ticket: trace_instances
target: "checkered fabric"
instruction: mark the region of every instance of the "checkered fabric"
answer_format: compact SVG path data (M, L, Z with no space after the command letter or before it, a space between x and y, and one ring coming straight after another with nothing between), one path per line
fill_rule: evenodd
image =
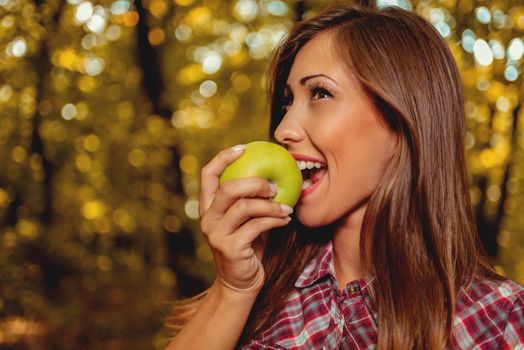
M317 349L335 350L358 349L374 349L378 334L377 311L368 289L373 280L358 280L350 282L343 290L339 290L334 271L332 241L307 266L296 282L294 291L289 295L283 308L276 316L270 327L257 337L241 348L241 350L280 349L306 350ZM457 301L453 330L457 349L517 349L524 350L524 288L511 280L499 281L484 280L473 282L467 290L461 293Z

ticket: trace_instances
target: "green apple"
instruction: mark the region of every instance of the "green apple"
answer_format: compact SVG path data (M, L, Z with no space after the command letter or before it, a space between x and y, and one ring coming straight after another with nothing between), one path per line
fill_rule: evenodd
M295 160L289 152L283 147L275 143L263 141L255 141L247 144L243 154L237 159L226 167L219 179L220 184L229 180L247 177L261 177L274 184L277 188L277 193L273 200L280 203L288 205L292 207L296 204L300 196L303 181L301 172Z

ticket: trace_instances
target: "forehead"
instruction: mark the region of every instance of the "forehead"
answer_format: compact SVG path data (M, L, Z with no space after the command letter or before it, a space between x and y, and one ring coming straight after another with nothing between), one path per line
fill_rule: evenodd
M307 59L310 54L316 54L331 58L335 58L334 45L334 33L331 29L330 31L325 31L318 34L308 41L299 51L296 58L298 60L303 59Z
M338 82L350 84L356 79L338 52L336 45L336 33L331 30L320 33L307 42L298 52L293 63L288 79L289 84L299 80L304 76L321 73L335 78Z

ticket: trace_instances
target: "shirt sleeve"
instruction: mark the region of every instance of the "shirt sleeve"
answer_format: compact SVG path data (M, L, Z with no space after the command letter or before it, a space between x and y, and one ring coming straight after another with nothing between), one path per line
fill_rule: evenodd
M508 320L505 328L504 335L500 349L524 349L524 292L518 293L508 318Z

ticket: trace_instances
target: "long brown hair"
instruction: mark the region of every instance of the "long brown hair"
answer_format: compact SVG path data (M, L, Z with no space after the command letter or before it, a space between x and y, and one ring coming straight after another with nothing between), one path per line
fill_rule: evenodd
M472 279L496 275L480 247L471 207L465 161L464 143L465 129L464 97L459 71L447 44L429 22L415 13L396 7L378 8L355 5L334 5L314 18L296 24L271 57L268 89L271 111L270 138L283 118L283 92L294 59L301 47L319 33L329 30L335 35L338 53L372 98L385 120L399 134L399 150L388 166L381 182L369 200L362 226L360 245L362 265L366 276L375 277L371 289L377 305L379 330L377 349L427 349L442 348L453 343L452 326L456 298ZM303 268L320 250L330 236L313 229L305 229L294 219L286 228L274 230L269 233L263 260L267 280L255 303L239 343L247 342L269 326L272 318L281 307ZM330 227L323 227L324 232L330 232Z

